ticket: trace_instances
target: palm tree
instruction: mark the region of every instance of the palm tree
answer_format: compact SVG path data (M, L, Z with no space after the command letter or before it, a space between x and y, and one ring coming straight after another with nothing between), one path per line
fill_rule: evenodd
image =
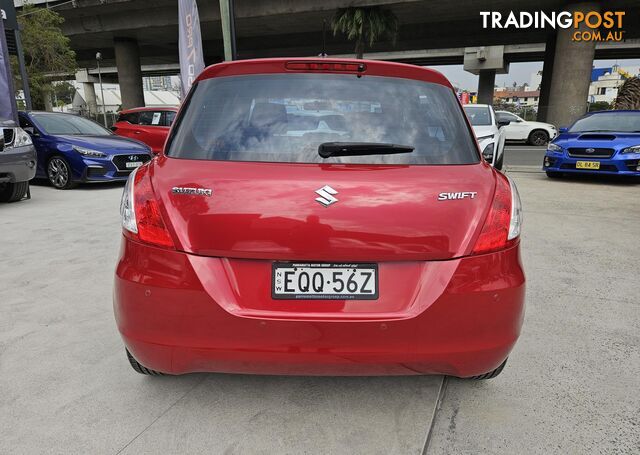
M366 43L370 48L378 41L385 38L389 38L395 43L398 27L398 19L392 11L383 9L377 6L371 7L353 7L341 8L337 10L332 20L332 25L334 36L340 33L346 34L348 40L355 40L356 43L355 48L356 58L363 59L364 48Z
M631 77L625 81L618 91L617 99L615 99L613 109L622 110L631 110L640 109L640 77Z

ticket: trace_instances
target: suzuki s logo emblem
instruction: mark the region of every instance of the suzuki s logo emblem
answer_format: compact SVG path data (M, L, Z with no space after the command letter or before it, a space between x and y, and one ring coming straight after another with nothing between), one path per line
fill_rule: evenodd
M339 193L331 187L327 185L315 191L315 193L319 195L315 200L319 203L326 207L327 207L339 201L333 196Z
M589 148L585 149L585 152L589 154L591 154L595 152L595 149L593 148Z
M139 159L140 158L136 155L129 155L128 157L129 161L138 161Z

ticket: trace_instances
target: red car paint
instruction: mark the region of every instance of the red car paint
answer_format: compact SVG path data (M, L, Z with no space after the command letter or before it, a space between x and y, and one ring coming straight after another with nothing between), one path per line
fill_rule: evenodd
M124 110L119 113L118 121L113 125L112 130L118 135L139 140L151 147L153 153L157 154L161 152L163 148L170 130L171 123L173 118L178 111L178 108L169 106L162 107L147 107ZM138 121L141 113L145 113L150 117L148 122L142 122ZM153 119L154 114L158 115L158 119L157 124L154 124ZM130 121L126 119L135 115L136 121Z
M321 164L217 161L172 158L163 154L138 171L133 187L139 233L125 230L115 280L114 307L117 324L128 350L146 368L176 374L199 371L276 374L349 375L406 374L445 374L466 377L484 374L498 367L507 357L519 335L524 313L525 279L520 258L519 237L505 242L509 223L509 181L484 162L462 165L401 165ZM276 300L270 297L273 261L378 263L379 297L374 300ZM305 59L270 59L218 64L206 69L197 81L218 77L291 72L286 63L309 61ZM340 64L365 65L364 74L418 80L452 87L440 73L422 68L392 63L339 59ZM339 191L340 203L325 208L314 201L315 190L330 182ZM212 197L174 193L173 187L213 188ZM438 200L440 192L465 190L477 196L443 202Z

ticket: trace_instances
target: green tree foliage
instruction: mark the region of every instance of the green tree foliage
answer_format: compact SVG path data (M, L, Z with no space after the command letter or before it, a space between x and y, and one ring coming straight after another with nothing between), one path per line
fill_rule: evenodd
M76 69L75 52L69 47L69 40L60 30L65 18L51 10L26 4L18 16L18 21L21 28L21 34L25 60L25 64L29 80L33 109L45 109L45 98L50 98L53 88L51 82L51 73L73 73ZM22 82L18 80L15 87L22 87Z
M56 103L59 107L72 103L75 92L74 86L70 83L66 81L55 83L52 84L52 95L55 99Z
M389 39L395 43L398 27L398 19L392 11L381 8L377 6L371 7L355 7L341 8L337 10L332 20L332 25L334 36L340 33L345 34L350 41L355 41L355 50L356 58L363 59L364 49L366 44L370 48L377 42L384 39Z
M611 110L612 107L611 104L605 101L599 101L597 102L589 103L588 110L590 112L596 111Z

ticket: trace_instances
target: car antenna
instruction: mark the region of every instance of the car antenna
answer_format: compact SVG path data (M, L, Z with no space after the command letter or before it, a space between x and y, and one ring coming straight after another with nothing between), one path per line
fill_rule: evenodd
M320 57L324 58L328 56L326 52L326 19L323 20L322 35L322 50L318 57Z

